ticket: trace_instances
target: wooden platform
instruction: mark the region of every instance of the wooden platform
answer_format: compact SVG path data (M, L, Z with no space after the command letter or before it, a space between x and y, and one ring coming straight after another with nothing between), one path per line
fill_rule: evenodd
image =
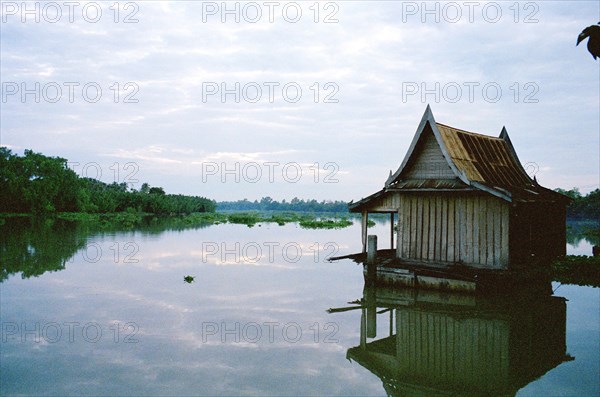
M365 281L369 284L376 285L406 287L441 290L471 293L502 293L524 288L537 290L546 294L552 286L542 272L530 271L518 271L478 268L465 266L457 263L453 264L429 262L403 261L396 258L396 249L377 250L374 279L370 279L368 274L367 253L361 253L329 258L330 261L349 259L363 266Z

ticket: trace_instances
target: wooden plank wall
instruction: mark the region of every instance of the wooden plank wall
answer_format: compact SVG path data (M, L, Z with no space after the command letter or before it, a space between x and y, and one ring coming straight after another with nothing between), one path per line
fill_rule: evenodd
M498 198L483 195L435 194L405 194L397 196L399 201L397 254L400 259L436 262L461 262L468 265L491 268L507 268L509 259L509 205Z
M404 176L405 179L454 179L456 176L449 166L447 161L444 157L431 129L428 126L414 155L415 159L413 164L410 164Z

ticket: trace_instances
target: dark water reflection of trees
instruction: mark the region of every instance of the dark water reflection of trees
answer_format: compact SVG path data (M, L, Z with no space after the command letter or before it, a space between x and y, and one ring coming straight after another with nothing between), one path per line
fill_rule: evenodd
M12 274L20 272L23 278L38 276L48 271L54 271L63 270L67 261L81 248L85 245L86 235L78 230L78 225L74 223L57 221L50 219L40 219L36 220L28 218L7 221L4 225L0 226L0 234L2 238L0 242L0 282L6 279Z
M592 245L600 245L600 220L576 220L576 221L567 221L567 243L571 245L578 245L581 241L585 241Z
M116 226L114 227L86 222L75 222L51 218L16 217L5 219L4 223L0 225L0 283L13 274L21 273L21 278L26 278L39 276L46 272L63 270L70 259L81 249L85 247L90 237L127 231L134 231L149 235L157 235L169 230L197 229L210 226L212 223L187 225L176 218L164 218L156 217L146 219L134 229L124 229Z

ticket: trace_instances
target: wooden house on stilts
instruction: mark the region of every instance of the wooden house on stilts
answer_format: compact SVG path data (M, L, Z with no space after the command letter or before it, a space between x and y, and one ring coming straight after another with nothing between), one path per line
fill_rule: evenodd
M566 208L569 198L539 185L536 179L529 176L520 162L505 128L495 137L465 131L436 122L428 105L405 157L395 174L391 172L382 190L349 205L350 212L362 213L362 239L363 253L367 252L367 225L369 213L388 213L393 221L390 242L393 251L387 250L388 262L378 260L378 278L385 279L385 273L396 267L408 266L412 269L450 270L462 268L499 271L520 269L534 261L540 262L566 253ZM420 280L412 273L401 283L413 285ZM426 278L419 284L427 284Z

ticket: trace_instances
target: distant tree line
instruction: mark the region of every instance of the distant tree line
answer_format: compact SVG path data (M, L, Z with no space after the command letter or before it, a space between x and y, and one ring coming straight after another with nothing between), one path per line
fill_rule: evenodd
M145 182L139 191L128 188L127 183L116 183L108 184L92 178L82 178L69 168L66 159L58 157L50 157L26 149L22 157L5 147L0 147L0 213L31 213L38 214L60 212L102 213L132 211L159 214L187 214L195 212L215 212L217 202L203 197L166 194L162 188L150 186Z
M151 187L145 182L138 191L128 187L126 183L114 183L108 184L92 178L82 178L69 168L66 159L58 157L51 157L25 149L24 156L19 156L6 147L0 147L0 213L44 213L67 212L102 213L132 211L159 214L187 214L197 212L213 212L217 209L225 211L289 211L312 212L348 212L347 202L341 201L324 201L297 199L277 201L268 196L254 201L246 200L217 202L204 197L166 194L162 187ZM568 190L554 189L572 198L572 202L567 209L568 218L587 219L600 219L600 189L595 190L584 196L575 188Z
M217 209L221 211L291 211L314 212L348 212L348 203L343 201L330 201L302 200L295 197L289 202L284 199L280 202L273 199L267 196L258 200L250 201L246 199L235 201L225 201L217 203ZM567 190L558 188L554 190L572 198L573 202L567 207L567 218L592 219L600 220L600 189L597 189L584 196L579 192L578 188Z
M342 201L328 201L306 200L295 198L288 202L284 199L280 202L273 199L267 196L258 200L250 201L246 199L235 201L225 201L217 203L217 209L223 211L290 211L313 212L348 212L348 206L346 202Z
M600 220L600 189L597 189L584 196L580 193L578 188L574 188L570 190L566 190L558 188L554 190L568 196L574 200L567 208L567 218L584 219L589 219Z

